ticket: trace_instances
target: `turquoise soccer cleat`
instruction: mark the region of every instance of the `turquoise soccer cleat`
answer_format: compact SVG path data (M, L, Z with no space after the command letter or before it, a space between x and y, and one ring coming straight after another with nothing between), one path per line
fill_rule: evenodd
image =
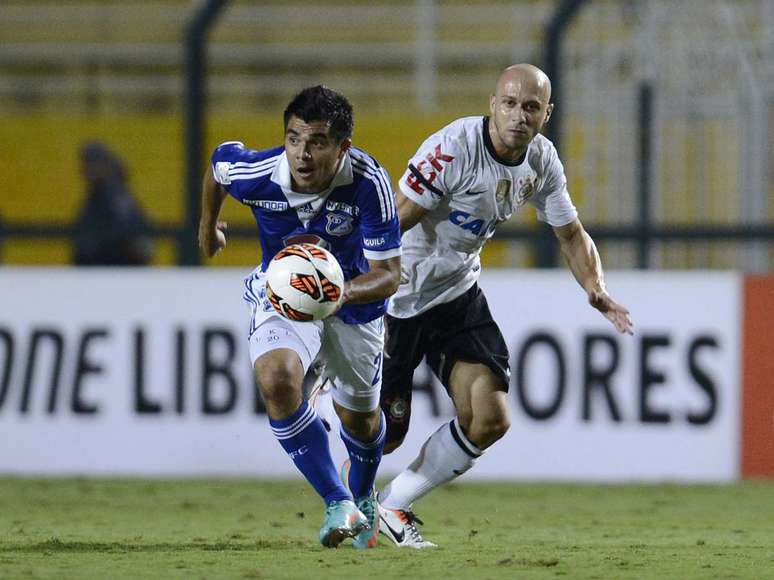
M368 526L367 519L352 500L341 500L330 502L326 509L324 522L320 530L320 541L323 546L331 548L336 548L344 539L357 536L362 530Z
M357 549L367 549L376 547L378 539L379 527L379 520L380 522L378 507L375 492L370 495L356 500L357 507L366 518L368 526L355 536L353 540L353 546Z
M380 520L375 490L370 495L360 498L356 498L355 502L358 508L367 519L368 526L353 538L353 546L357 549L367 549L375 547L378 541L379 523ZM347 489L349 489L349 472L351 465L351 460L345 460L340 469L340 476L341 480Z

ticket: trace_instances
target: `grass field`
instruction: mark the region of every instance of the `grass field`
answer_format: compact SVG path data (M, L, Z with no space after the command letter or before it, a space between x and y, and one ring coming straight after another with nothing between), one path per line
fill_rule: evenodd
M458 484L438 490L417 504L417 511L426 523L422 532L440 545L436 550L398 550L386 542L367 552L355 551L348 542L335 551L322 548L316 540L322 514L321 501L302 484L243 480L129 480L0 478L0 578L274 578L401 579L589 578L602 579L635 578L683 579L698 578L774 578L774 483L748 483L732 486L608 486L540 484Z

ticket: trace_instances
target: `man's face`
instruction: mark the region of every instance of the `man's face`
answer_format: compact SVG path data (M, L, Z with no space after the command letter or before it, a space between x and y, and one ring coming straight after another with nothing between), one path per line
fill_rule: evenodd
M491 97L490 102L491 117L495 127L496 139L493 139L496 149L504 149L508 152L516 154L522 154L529 143L540 131L549 118L553 108L549 103L550 93L546 86L540 84L530 77L522 76L514 76L498 85L496 94Z
M313 121L308 123L295 116L291 116L286 127L284 144L287 157L289 163L294 191L301 193L316 193L324 190L330 185L337 171L339 162L342 157L351 144L351 140L347 139L338 144L330 134L330 128L327 122L321 121Z

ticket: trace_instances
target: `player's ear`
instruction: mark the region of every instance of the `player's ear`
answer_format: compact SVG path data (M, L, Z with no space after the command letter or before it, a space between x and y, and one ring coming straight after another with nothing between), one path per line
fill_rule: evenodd
M549 123L548 122L554 109L554 105L555 104L551 103L547 105L546 114L543 124Z
M495 113L496 95L492 94L491 96L490 94L490 113L493 117Z
M344 154L351 146L352 142L351 138L347 138L343 140L342 141L339 146L340 150L340 154Z

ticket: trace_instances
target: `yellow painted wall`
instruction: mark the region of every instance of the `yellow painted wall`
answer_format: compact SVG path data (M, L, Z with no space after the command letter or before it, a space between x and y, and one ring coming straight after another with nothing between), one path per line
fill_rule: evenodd
M80 173L78 151L84 140L101 139L123 158L129 171L131 188L152 220L174 224L180 223L184 215L183 176L184 150L182 120L177 116L112 116L60 115L0 116L0 219L10 222L69 223L75 218L84 194L84 186ZM394 184L402 173L407 160L426 137L454 118L449 116L368 115L356 119L354 142L377 158L388 171ZM211 116L208 122L207 151L226 140L240 140L252 148L264 148L281 144L283 135L281 113L271 115L231 116ZM66 264L70 262L71 244L66 238L41 240L16 238L4 242L0 250L0 258L4 264ZM255 264L261 259L257 241L231 240L226 250L210 264L227 266ZM222 217L234 225L253 225L252 214L234 200L227 200ZM177 250L173 239L163 239L156 242L155 265L171 265L177 262ZM494 242L487 250L486 259L492 265L505 264L505 246Z

